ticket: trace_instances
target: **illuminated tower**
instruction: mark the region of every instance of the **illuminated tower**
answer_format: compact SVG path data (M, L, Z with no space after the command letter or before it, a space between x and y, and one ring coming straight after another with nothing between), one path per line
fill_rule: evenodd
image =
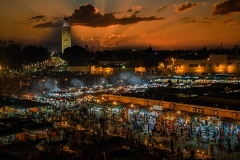
M68 21L68 18L64 17L63 21L62 32L62 53L64 53L64 49L70 47L71 47L71 28Z

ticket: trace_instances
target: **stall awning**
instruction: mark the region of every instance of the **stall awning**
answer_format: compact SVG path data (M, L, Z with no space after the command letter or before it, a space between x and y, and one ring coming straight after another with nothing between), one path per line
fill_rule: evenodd
M17 120L9 121L10 124L17 126L20 126L32 124L36 123L32 120L28 119L22 119L24 120L19 120L21 121Z
M25 130L36 130L50 128L54 126L50 123L33 123L35 124L31 124L20 127Z
M2 124L0 124L0 129L6 129L8 127Z
M201 113L190 113L189 115L191 116L198 117L202 118L203 116L203 114Z
M26 132L24 130L18 127L11 127L13 128L8 128L0 129L0 136L7 136L8 135L21 133Z
M4 118L0 119L0 122L4 123L8 123L12 121L19 121L23 120L19 117L12 117L8 118Z
M220 117L220 121L227 122L236 122L237 120L233 118L229 117Z
M49 146L53 147L57 147L62 145L66 145L69 141L70 140L62 140L60 141L56 141L48 143L46 144Z
M9 107L17 109L27 109L40 106L49 106L52 104L46 103L35 102L30 100L13 99L12 99L8 99L0 101L0 107L8 106Z
M128 103L124 105L131 109L136 109L143 108L143 106L139 104L136 104Z

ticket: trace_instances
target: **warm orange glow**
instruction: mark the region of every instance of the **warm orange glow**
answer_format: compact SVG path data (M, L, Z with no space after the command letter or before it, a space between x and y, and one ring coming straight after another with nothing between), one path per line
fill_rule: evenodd
M165 18L164 20L144 21L144 20L137 23L132 23L124 25L112 25L101 27L91 27L79 25L72 26L71 31L76 40L80 40L82 45L88 44L89 47L94 47L93 50L99 49L124 48L128 47L133 49L136 47L145 49L151 44L154 49L164 49L199 48L206 46L209 48L219 46L222 42L225 48L232 47L236 44L239 44L239 40L240 34L239 29L240 15L237 11L226 14L228 16L216 15L212 15L213 6L218 3L222 3L224 0L216 0L206 1L186 10L181 12L177 12L176 7L185 3L175 0L171 1L142 1L140 2L136 0L112 2L113 1L100 1L94 0L91 5L97 8L98 12L104 16L105 13L117 13L113 15L118 18L129 17L148 17ZM49 0L47 6L44 1L33 1L15 0L13 4L12 1L2 1L0 19L4 20L1 26L1 32L0 39L9 39L21 41L24 44L30 44L32 43L39 44L43 42L60 42L61 33L58 27L34 28L35 25L43 23L50 22L57 24L65 14L70 17L76 8L87 3L80 1L61 1L57 4L55 0ZM28 17L36 17L43 14L45 17L41 19L34 19L30 21ZM168 6L168 9L157 11L164 6Z

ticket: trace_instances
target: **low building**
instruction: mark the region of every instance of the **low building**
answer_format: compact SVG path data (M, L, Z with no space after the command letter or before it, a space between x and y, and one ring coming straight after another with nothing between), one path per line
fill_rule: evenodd
M237 58L233 58L229 56L226 54L212 54L208 56L210 57L209 58L201 60L190 60L180 59L176 59L175 62L173 70L174 70L176 74L181 75L200 75L198 76L205 75L209 75L219 73L236 74L240 74L240 58L236 57Z
M89 66L67 66L67 71L75 72L79 72L90 73L91 71L91 67Z

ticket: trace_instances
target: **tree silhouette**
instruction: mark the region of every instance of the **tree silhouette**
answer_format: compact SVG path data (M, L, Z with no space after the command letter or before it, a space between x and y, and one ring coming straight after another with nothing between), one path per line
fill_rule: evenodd
M27 46L22 50L21 55L22 63L23 61L25 65L27 65L31 63L41 62L48 59L50 57L51 53L47 51L47 49L43 47L39 47L31 45Z
M70 47L65 49L64 53L60 56L63 60L67 61L69 65L74 66L82 65L86 66L84 65L89 65L90 63L91 58L91 54L84 48L81 47L77 45Z

